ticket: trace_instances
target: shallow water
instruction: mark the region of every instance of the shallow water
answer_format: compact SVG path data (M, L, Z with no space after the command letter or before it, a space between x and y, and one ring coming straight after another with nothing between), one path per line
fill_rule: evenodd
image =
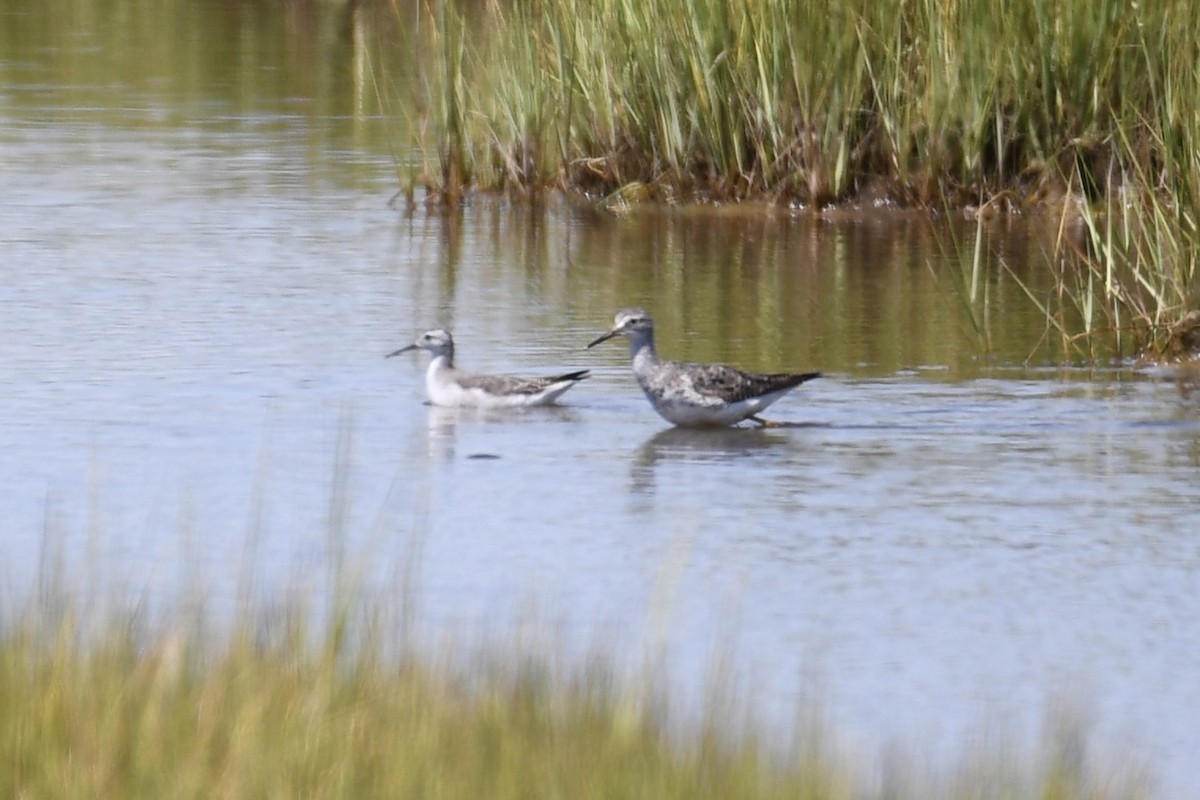
M58 557L75 590L169 605L198 585L212 608L230 610L245 572L263 596L295 585L324 592L331 561L342 555L369 587L392 587L414 562L421 622L429 628L505 636L530 614L575 642L612 640L621 660L663 650L686 695L725 653L770 719L788 718L793 707L815 700L851 744L870 753L895 740L934 760L964 752L997 715L1025 734L1056 704L1079 704L1102 758L1143 760L1168 798L1199 794L1200 705L1200 546L1192 522L1200 497L1200 393L1169 373L1061 366L1037 312L993 259L1035 278L1048 234L1032 221L990 226L985 337L956 292L955 239L969 243L975 230L911 215L867 214L830 219L786 215L650 212L615 218L555 201L541 212L480 198L451 216L390 209L397 173L384 114L342 108L320 80L294 76L231 97L217 77L180 92L175 72L125 78L67 68L91 45L82 33L27 50L0 50L0 234L6 274L0 285L0 485L5 486L0 589L16 603ZM755 369L821 369L826 375L778 403L768 416L797 424L780 430L680 431L658 419L635 387L621 342L585 350L620 305L652 308L664 356L724 360ZM563 408L503 414L447 411L423 405L424 357L382 358L434 324L454 330L463 367L532 374L591 367L594 377L565 395ZM264 75L286 71L287 49L257 48Z

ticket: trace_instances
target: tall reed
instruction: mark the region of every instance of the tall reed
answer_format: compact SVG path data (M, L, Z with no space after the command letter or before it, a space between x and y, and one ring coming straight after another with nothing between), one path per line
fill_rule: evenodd
M434 199L456 201L468 184L532 197L551 186L583 193L614 209L645 199L672 202L756 200L818 207L841 202L1021 210L1037 205L1090 219L1088 255L1105 275L1103 297L1070 296L1076 306L1099 300L1119 331L1133 319L1150 348L1197 303L1195 222L1200 214L1200 45L1185 20L1200 18L1200 0L1018 0L997 4L943 0L879 3L866 0L692 0L512 0L459 11L453 4L429 1L428 65L423 91L441 99L431 135L442 167L428 182ZM1133 268L1132 285L1120 290L1111 276ZM1070 327L1069 338L1092 329Z
M947 0L877 3L860 0L762 0L755 2L648 0L514 0L461 12L448 3L429 4L429 40L427 90L463 107L441 117L441 142L460 147L482 186L566 186L604 194L641 182L658 198L769 198L817 204L855 198L877 182L892 201L934 203L946 194L977 203L1003 190L1033 190L1042 181L1060 181L1078 168L1089 192L1103 191L1137 166L1153 171L1164 189L1194 203L1197 186L1196 112L1197 44L1181 21L1200 13L1196 0L1070 0L1051 4L1022 0L994 5Z

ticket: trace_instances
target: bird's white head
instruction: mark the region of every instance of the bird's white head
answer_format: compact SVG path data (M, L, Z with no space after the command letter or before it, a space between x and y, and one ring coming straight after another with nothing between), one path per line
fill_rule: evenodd
M422 333L412 344L390 353L387 358L417 349L427 350L435 357L443 355L452 356L454 348L452 336L448 331L441 329L434 329Z
M587 345L588 349L618 335L623 335L636 339L650 336L653 332L653 321L650 315L643 308L625 308L616 313L614 323L610 330Z

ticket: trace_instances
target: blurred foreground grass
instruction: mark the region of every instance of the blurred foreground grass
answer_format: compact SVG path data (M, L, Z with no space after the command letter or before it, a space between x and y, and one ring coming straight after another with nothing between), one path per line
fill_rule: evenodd
M603 656L577 666L505 645L474 658L452 646L434 653L399 643L381 616L341 609L333 625L311 625L298 612L245 621L214 637L199 620L146 627L134 613L110 615L96 628L78 608L8 615L0 639L0 796L15 798L118 797L439 798L1040 798L1131 798L1148 796L1139 784L1091 774L1080 731L1053 734L1023 757L984 752L950 777L919 778L919 766L890 765L885 775L835 754L823 725L803 722L782 742L741 718L735 702L714 700L693 725L669 721L670 694L661 681L622 680Z

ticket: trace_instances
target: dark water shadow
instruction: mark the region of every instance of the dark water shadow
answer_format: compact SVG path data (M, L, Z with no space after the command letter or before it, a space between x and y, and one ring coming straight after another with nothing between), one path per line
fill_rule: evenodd
M647 439L635 452L632 461L632 489L639 494L653 493L655 486L655 473L657 466L665 462L726 463L763 454L770 449L788 445L794 440L778 427L764 428L685 428L673 427L661 431ZM799 424L793 427L808 427Z

